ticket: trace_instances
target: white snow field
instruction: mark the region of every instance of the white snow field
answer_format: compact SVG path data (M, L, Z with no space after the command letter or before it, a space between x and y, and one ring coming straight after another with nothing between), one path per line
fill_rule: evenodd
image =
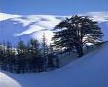
M90 53L84 56L83 57L76 60L70 64L64 67L54 71L40 73L22 74L14 74L3 71L0 71L0 87L108 87L108 42L107 42L101 46L97 49Z

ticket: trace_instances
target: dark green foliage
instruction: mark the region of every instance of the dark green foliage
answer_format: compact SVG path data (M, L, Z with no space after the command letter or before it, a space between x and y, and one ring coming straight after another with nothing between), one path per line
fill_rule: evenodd
M58 56L53 54L54 53L52 53L48 55L48 67L52 69L55 68L59 68L59 63L60 65L59 60Z
M47 71L48 68L55 68L54 66L50 66L51 64L49 65L48 61L51 61L53 64L53 57L50 57L49 59L48 49L48 45L47 47L45 40L45 36L43 40L43 44L40 48L40 45L37 40L33 39L30 40L27 44L27 46L23 41L19 41L17 45L17 47L14 47L10 44L12 43L7 42L7 44L0 44L0 68L7 71L14 73L24 73L39 72Z
M42 50L42 52L43 60L42 58L43 62L43 67L44 71L47 71L48 65L48 49L47 42L45 36L45 34L43 34L42 43L42 48L41 46Z
M79 57L83 56L83 46L88 43L92 43L95 44L101 41L103 39L101 39L103 35L102 31L101 33L101 28L98 26L97 22L93 21L86 16L79 16L75 15L77 16L72 16L71 18L67 18L59 23L55 28L54 30L57 30L54 32L55 34L53 38L54 44L57 47L61 48L70 49L68 50L76 49L77 53L78 53Z

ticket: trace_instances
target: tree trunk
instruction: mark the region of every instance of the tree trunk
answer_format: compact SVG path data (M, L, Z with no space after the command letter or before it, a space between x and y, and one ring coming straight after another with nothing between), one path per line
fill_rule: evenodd
M83 55L83 47L81 46L79 46L79 53L78 57L82 57Z
M80 44L76 44L76 48L78 55L78 57L82 57L83 55L83 46Z

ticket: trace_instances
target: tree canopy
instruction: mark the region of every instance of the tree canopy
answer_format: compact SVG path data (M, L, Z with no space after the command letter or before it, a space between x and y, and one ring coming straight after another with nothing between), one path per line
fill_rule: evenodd
M75 48L76 49L79 56L80 58L83 54L83 46L88 43L92 43L95 44L101 41L102 39L103 33L101 32L101 28L99 27L97 22L95 21L94 21L87 16L79 16L75 15L77 16L72 16L71 18L67 18L59 23L59 24L55 26L54 31L55 29L54 34L54 36L52 40L54 41L54 45L57 47L65 48L67 49L71 49Z

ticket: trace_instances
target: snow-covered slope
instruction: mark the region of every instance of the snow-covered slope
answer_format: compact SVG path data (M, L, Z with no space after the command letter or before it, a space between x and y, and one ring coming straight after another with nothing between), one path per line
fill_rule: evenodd
M36 39L41 40L43 33L45 33L48 43L50 43L51 39L51 38L53 35L52 31L51 31L54 27L56 25L62 20L66 17L71 17L69 16L65 16L49 15L16 15L12 14L0 13L0 42L9 41L13 43L13 44L17 44L15 43L21 39L25 41L25 42L29 40L32 36L32 38L38 38ZM91 17L95 20L99 22L100 27L101 27L103 32L105 33L105 37L104 40L108 40L108 36L106 32L107 32L108 25L107 21L108 23L108 17L106 13L107 12L87 12L89 13L79 14L82 15L87 15Z
M100 48L85 56L73 62L69 65L62 68L54 71L41 73L35 74L13 74L1 71L0 74L0 87L108 87L108 53L107 55L108 49L108 41L107 43L103 44Z
M59 23L63 17L50 15L22 15L24 16L18 15L14 15L2 13L0 13L0 41L7 41L16 42L20 39L24 40L25 42L31 38L31 37L33 38L37 38L39 41L42 37L43 33L45 33L46 37L48 40L49 41L51 40L52 34L53 34L51 30L53 29L53 27Z

